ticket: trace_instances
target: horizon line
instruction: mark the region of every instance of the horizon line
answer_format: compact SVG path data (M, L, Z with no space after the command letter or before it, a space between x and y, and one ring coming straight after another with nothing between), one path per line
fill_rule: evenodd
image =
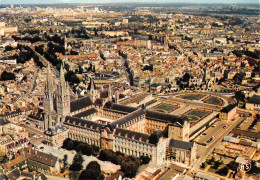
M51 5L68 4L224 4L228 5L228 4L232 5L237 4L260 4L256 2L234 2L236 3L228 2L201 2L203 3L197 2L163 2L95 2L91 3L91 2L86 3L78 2L69 2L51 3L44 3L46 2L40 3L1 3L1 0L0 1L0 5Z

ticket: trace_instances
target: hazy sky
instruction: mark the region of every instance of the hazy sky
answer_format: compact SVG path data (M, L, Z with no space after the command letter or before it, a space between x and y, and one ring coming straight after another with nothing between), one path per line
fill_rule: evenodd
M260 0L0 0L0 4L45 4L64 3L107 3L114 2L112 3L121 2L119 3L126 2L154 2L158 3L171 2L177 2L184 3L188 2L195 3L259 3Z

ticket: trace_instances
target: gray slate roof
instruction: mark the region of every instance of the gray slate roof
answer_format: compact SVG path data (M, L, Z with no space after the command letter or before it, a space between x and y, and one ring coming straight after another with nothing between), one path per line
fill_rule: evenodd
M64 123L66 126L66 124L68 125L79 126L83 128L87 128L92 129L97 131L102 129L100 128L103 128L103 125L92 121L81 119L76 117L66 116Z
M115 135L121 137L131 139L135 139L133 140L144 142L149 143L149 135L147 134L137 132L124 129L118 128L116 128L115 133Z
M224 107L221 111L221 112L228 113L229 112L236 107L236 104L229 104L228 106Z
M145 115L145 110L143 109L137 109L137 110L124 116L117 120L109 124L109 125L111 128L115 128L118 124L118 126L128 123L127 122L132 120L142 115Z
M260 96L258 95L253 95L247 102L247 103L254 104L260 104Z
M171 139L170 142L170 144L168 144L172 147L174 147L180 149L191 150L192 146L193 148L194 142L188 142L182 141Z
M72 116L75 117L79 117L77 118L86 117L88 116L97 113L95 112L99 112L94 108L91 108L91 109L84 111L75 115Z
M92 105L93 103L90 98L91 97L82 97L84 98L80 98L76 100L71 102L70 105L70 112L74 112L76 111Z
M140 110L137 109L139 108L122 105L116 104L109 102L107 104L106 102L105 108L116 111L120 112L123 114L127 114L127 115L110 124L111 126L109 127L114 128L115 128L116 124L121 125L132 119L133 119L139 116L144 113L147 119L163 121L170 123L174 123L178 122L181 125L183 125L185 121L189 121L189 120L186 115L177 116L169 114L157 112L158 111L153 111L145 109ZM138 112L140 113L133 113L134 111Z

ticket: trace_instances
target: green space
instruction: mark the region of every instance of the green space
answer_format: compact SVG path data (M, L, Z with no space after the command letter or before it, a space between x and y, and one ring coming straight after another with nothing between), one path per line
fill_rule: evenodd
M199 94L185 94L187 95L182 95L178 96L179 98L191 100L199 100L206 96L207 95Z
M158 105L153 108L153 110L161 112L168 113L173 111L177 109L179 107L177 105L173 105L164 103L162 103Z
M203 101L206 103L217 105L223 105L223 100L220 99L220 98L212 96L211 96Z
M209 114L209 111L199 110L193 110L189 111L186 115L191 116L196 116L200 118L204 117L205 115Z
M92 145L82 142L68 138L64 140L62 148L68 150L74 150L77 152L73 158L73 163L69 166L67 162L67 156L65 155L62 161L63 166L61 171L64 172L69 169L70 171L74 172L78 172L82 170L81 175L80 173L79 179L89 179L92 173L88 172L89 169L97 169L97 174L98 180L102 180L104 176L101 176L100 169L99 165L93 162L93 161L89 163L86 168L87 169L83 170L83 163L84 160L82 156L83 155L91 156L90 155L97 157L99 160L104 161L109 161L114 164L122 166L121 167L121 171L124 172L126 177L131 177L129 178L135 177L136 174L140 166L144 164L148 164L150 161L150 157L142 155L139 158L119 152L120 151L114 152L113 150L105 149L99 149L99 147L94 145ZM154 139L153 134L152 134L150 139ZM154 142L150 141L148 142L152 143ZM73 179L77 179L79 178L75 178ZM91 166L93 167L88 167Z
M197 121L200 119L196 116L192 115L187 115L188 119L192 122Z

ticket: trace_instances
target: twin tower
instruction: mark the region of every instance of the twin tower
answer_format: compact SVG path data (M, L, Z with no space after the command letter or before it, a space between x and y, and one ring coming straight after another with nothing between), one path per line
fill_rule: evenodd
M55 76L51 71L50 65L48 65L47 73L47 77L45 85L44 112L44 130L46 131L51 128L55 128L56 125L62 125L64 120L66 116L70 114L70 89L69 85L65 80L64 71L63 66L61 66L60 75L59 77Z

